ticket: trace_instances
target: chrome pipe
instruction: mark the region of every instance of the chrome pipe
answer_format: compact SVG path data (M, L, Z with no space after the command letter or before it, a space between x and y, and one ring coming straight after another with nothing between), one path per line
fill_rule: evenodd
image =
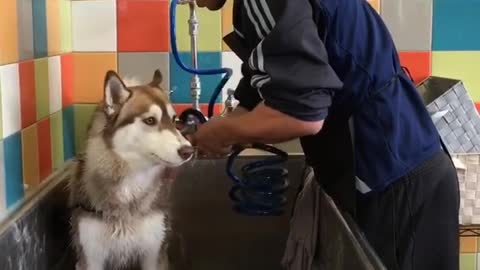
M188 20L189 26L190 41L191 49L190 47L191 53L191 59L193 69L198 69L198 32L199 24L197 16L196 7L196 1L190 1L189 4L190 15ZM191 79L190 86L192 101L192 107L197 110L200 110L200 105L201 85L200 78L197 74L193 74Z

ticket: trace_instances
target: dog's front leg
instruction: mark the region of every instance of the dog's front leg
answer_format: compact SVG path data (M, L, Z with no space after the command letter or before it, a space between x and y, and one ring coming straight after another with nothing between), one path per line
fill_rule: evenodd
M104 265L106 261L108 254L109 246L107 242L106 235L106 228L103 222L90 218L81 219L78 227L79 241L81 247L82 253L81 259L77 265L77 270L104 270Z

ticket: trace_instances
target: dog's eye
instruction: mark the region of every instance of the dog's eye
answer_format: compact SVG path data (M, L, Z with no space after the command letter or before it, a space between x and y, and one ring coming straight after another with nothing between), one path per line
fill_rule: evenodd
M145 119L142 121L146 124L152 126L150 125L155 125L157 122L157 120L153 117L149 117Z

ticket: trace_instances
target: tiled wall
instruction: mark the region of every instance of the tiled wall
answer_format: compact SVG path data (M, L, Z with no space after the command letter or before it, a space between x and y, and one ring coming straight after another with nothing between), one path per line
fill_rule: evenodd
M0 139L0 213L20 199L31 187L36 185L82 147L84 131L95 102L102 96L102 80L107 69L113 69L125 76L136 76L145 82L150 79L154 69L160 68L164 74L164 87L174 91L172 97L179 111L190 104L189 87L190 75L180 70L171 56L169 42L169 0L0 0ZM475 65L480 62L480 15L480 2L469 0L371 0L370 2L382 16L394 36L403 64L409 68L417 83L432 74L462 79L475 100L480 102L480 78ZM200 29L199 62L201 68L234 67L235 73L228 86L233 88L238 80L240 63L237 58L221 40L222 36L231 31L231 14L232 0L228 0L227 8L217 12L199 10ZM182 60L189 64L188 7L179 5L177 17L177 38ZM219 76L202 76L202 102L206 104L214 87L219 80ZM470 261L473 257L469 254L464 256Z
M73 142L73 125L74 121L73 108L73 58L71 46L71 2L66 0L0 0L0 139L0 215L17 202L28 192L43 181L51 172L74 154Z

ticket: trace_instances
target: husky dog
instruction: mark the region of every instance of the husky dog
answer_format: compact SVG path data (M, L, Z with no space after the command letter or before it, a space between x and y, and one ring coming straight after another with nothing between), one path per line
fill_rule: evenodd
M145 85L127 86L114 71L107 71L104 84L104 96L93 116L88 129L85 151L75 159L75 169L69 184L70 192L69 204L73 209L71 222L73 243L78 260L76 270L128 269L131 265L141 266L142 270L159 270L168 268L166 252L166 236L169 231L168 212L169 208L167 199L169 184L168 176L170 171L190 160L194 152L191 145L176 128L176 114L169 100L168 93L161 88L162 76L161 71L155 70L152 82Z

